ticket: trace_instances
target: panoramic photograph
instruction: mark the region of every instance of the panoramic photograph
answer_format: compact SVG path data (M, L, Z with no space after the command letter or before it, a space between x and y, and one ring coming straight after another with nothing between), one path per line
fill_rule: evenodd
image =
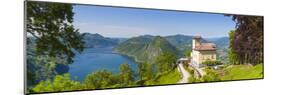
M26 59L25 66L25 85L26 93L40 93L57 92L106 89L136 87L155 86L177 84L186 84L216 82L242 80L263 79L264 49L264 16L212 13L168 10L150 9L120 7L74 4L48 2L26 1L25 12L25 53Z

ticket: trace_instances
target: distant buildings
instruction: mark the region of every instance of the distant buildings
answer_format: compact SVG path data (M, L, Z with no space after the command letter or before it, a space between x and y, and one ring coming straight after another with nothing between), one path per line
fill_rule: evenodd
M192 41L192 45L191 60L191 64L196 67L200 67L198 68L205 66L202 63L205 61L209 60L211 61L215 61L216 59L216 47L214 43L201 43L201 38L202 40L201 36L194 36Z

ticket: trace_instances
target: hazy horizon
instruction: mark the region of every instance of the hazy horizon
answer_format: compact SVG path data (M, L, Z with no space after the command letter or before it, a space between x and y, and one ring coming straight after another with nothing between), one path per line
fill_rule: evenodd
M74 15L74 26L79 29L79 32L84 33L90 33L94 34L97 33L105 37L118 38L129 38L144 35L162 36L177 35L177 34L193 36L195 35L199 35L205 38L228 37L228 31L235 29L235 22L230 18L232 17L227 17L222 14L201 13L193 12L164 11L162 10L137 9L129 8L107 7L97 6L75 5L73 9L75 14Z
M165 35L166 36L158 35L154 35L148 34L140 35L129 37L110 37L97 33L85 32L83 33L97 34L98 34L104 37L109 38L129 38L143 36L159 36L163 37L172 36L178 35L191 36L199 36L201 35L191 35L179 34ZM227 36L213 37L207 37L201 36L202 38L208 38L206 39L213 38L218 38L229 37Z

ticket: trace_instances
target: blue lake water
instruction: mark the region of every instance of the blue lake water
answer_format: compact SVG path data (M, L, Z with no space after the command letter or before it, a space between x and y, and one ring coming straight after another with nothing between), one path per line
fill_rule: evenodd
M137 68L137 65L134 60L126 56L125 56L115 53L112 52L112 49L108 48L104 49L105 48L100 49L88 48L86 49L84 49L83 53L79 54L76 54L74 58L74 62L73 63L69 65L69 71L71 78L71 79L81 81L83 81L85 77L89 74L98 70L104 70L102 69L108 70L115 74L119 73L119 65L121 65L123 63L128 63L135 72Z

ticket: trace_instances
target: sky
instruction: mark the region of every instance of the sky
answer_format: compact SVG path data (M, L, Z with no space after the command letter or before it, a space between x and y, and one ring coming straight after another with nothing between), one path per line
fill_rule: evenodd
M80 5L75 5L73 10L75 14L74 15L74 26L79 29L79 32L84 33L86 32L91 33L97 33L102 35L106 37L125 38L135 37L142 35L152 35L156 36L157 35L164 36L180 34L185 35L199 35L205 37L205 38L224 37L228 36L228 31L235 29L235 22L229 17L225 16L222 14L198 13L194 12L185 12L160 10L140 9L127 8L109 7L98 6Z

